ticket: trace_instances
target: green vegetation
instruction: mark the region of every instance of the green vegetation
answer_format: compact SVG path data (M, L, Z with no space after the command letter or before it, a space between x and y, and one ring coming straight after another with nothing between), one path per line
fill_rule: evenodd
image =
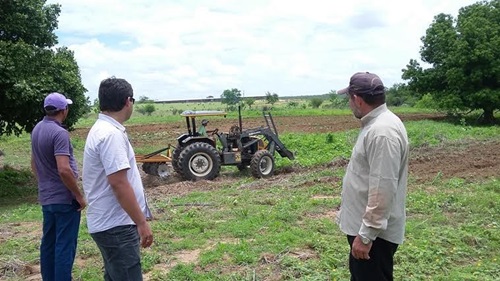
M155 105L151 103L147 103L147 104L141 106L137 106L137 107L135 110L141 114L149 116L153 115L151 114L156 111L156 109Z
M471 110L482 110L482 121L490 125L495 122L494 112L500 109L500 67L500 51L498 47L500 40L500 0L493 0L489 1L483 1L461 8L455 20L451 15L443 14L436 15L434 20L422 38L423 45L420 50L421 60L432 67L422 67L416 60L412 59L403 71L403 79L408 80L409 90L419 98L426 94L430 94L438 107L445 109L454 114Z
M267 103L273 105L277 102L279 101L279 97L278 94L269 92L266 92L265 97L267 98L265 98Z
M297 156L294 162L276 157L278 170L293 168L296 172L278 180L255 180L246 173L239 174L234 167L224 167L235 171L229 180L200 183L210 187L207 191L198 191L168 196L159 193L149 199L155 216L152 225L156 240L152 248L143 250L143 266L150 280L267 280L271 278L282 280L344 280L348 279L347 260L348 246L343 235L334 223L335 211L340 202L342 167L327 168L326 164L349 157L358 129L348 131L307 134L280 134L280 138ZM498 267L500 240L498 220L500 193L498 178L485 179L478 181L455 178L444 179L438 175L428 182L417 182L411 176L408 197L408 217L406 241L396 253L395 280L495 280L500 274ZM37 266L39 235L41 227L41 210L35 203L36 189L29 171L29 139L26 134L19 137L0 137L4 154L2 161L9 165L15 164L16 169L6 167L0 173L0 231L3 235L0 240L0 277L9 280L22 280L22 266ZM412 148L435 147L478 141L499 140L500 127L478 127L469 125L465 122L451 123L440 121L405 121ZM74 272L75 280L101 280L101 258L98 250L88 233L83 219L79 238L78 257ZM287 107L288 101L283 101L282 106L272 109L275 116L305 116L328 114L332 116L350 114L349 110L293 109ZM131 121L136 124L149 124L151 120L161 120L156 111L151 117L135 114ZM82 156L84 136L73 138L77 159ZM179 116L165 115L163 122L179 121ZM396 112L418 112L410 108L395 108ZM254 114L260 117L260 110L246 110L243 114ZM168 112L173 108L160 104L161 111ZM92 116L81 122L91 124L96 116ZM233 112L227 118L237 118Z
M54 33L58 25L58 19L61 9L59 4L45 4L46 0L36 0L16 1L9 0L1 2L0 11L0 131L0 135L19 134L25 131L30 132L43 115L43 101L46 95L51 92L60 92L72 99L74 103L65 123L71 127L78 119L90 110L89 101L84 94L86 90L82 84L78 65L71 50L64 46L56 48L57 37Z

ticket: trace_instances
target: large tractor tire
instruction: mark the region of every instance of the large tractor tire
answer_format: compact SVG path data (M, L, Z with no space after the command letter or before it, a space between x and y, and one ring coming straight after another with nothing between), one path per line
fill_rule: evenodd
M172 166L174 171L180 175L182 175L182 170L180 166L179 165L179 157L182 150L182 148L179 144L174 150L172 154L172 162L171 160Z
M250 165L253 176L257 178L264 178L272 176L274 172L275 164L274 157L269 151L265 150L258 150L253 156Z
M181 173L184 179L193 181L200 180L211 180L217 177L219 174L221 166L221 159L216 149L212 146L206 143L198 142L185 147L179 155L178 164L181 169Z

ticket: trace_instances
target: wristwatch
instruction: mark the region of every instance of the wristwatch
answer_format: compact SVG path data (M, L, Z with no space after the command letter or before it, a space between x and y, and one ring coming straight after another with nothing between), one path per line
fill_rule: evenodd
M367 245L371 243L372 241L368 238L364 237L360 235L361 240L364 245Z

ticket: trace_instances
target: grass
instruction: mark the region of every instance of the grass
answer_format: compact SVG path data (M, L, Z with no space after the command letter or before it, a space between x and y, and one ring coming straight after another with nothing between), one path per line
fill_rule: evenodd
M342 168L325 168L325 164L339 157L348 157L358 130L351 130L346 132L319 134L283 134L279 136L289 149L296 152L297 158L294 162L277 158L278 168L291 165L309 168L279 179L255 180L245 175L233 177L226 181L201 183L218 188L181 195L167 196L157 195L149 199L156 219L151 223L155 237L154 247L142 251L143 268L149 280L348 280L347 259L348 247L345 237L334 222L335 212L340 203ZM497 178L465 181L459 178L444 179L439 175L427 182L410 181L407 203L406 241L398 250L395 259L395 280L498 280L500 276L498 267L500 242L499 218L500 210L500 185ZM26 276L23 270L38 264L38 248L41 231L41 208L33 202L35 194L32 189L23 189L18 193L14 192L20 185L16 180L4 175L11 192L0 199L0 280L23 280ZM406 124L412 148L440 146L457 142L498 139L500 127L476 127L432 121L410 121ZM102 280L100 253L88 233L84 216L82 216L77 258L74 269L74 280ZM19 138L1 137L2 147L7 156L4 163L26 169L29 164L29 138L23 135ZM82 154L83 140L76 140L75 155ZM29 179L24 179L25 185L31 186Z

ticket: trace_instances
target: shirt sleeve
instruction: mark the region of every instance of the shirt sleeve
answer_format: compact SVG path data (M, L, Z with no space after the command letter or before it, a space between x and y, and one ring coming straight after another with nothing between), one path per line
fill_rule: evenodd
M129 142L125 135L117 130L111 133L105 138L101 144L100 151L100 159L105 171L106 176L125 169L130 169L130 165L129 161L128 152Z
M54 151L54 156L56 156L63 155L70 156L70 141L69 134L68 132L64 130L60 130L55 133L53 141Z
M381 231L386 229L392 206L398 185L398 181L401 162L401 149L397 141L391 139L385 136L379 136L374 138L367 145L367 156L370 169L369 176L368 202L362 220L362 224L359 233L362 236L374 241Z

